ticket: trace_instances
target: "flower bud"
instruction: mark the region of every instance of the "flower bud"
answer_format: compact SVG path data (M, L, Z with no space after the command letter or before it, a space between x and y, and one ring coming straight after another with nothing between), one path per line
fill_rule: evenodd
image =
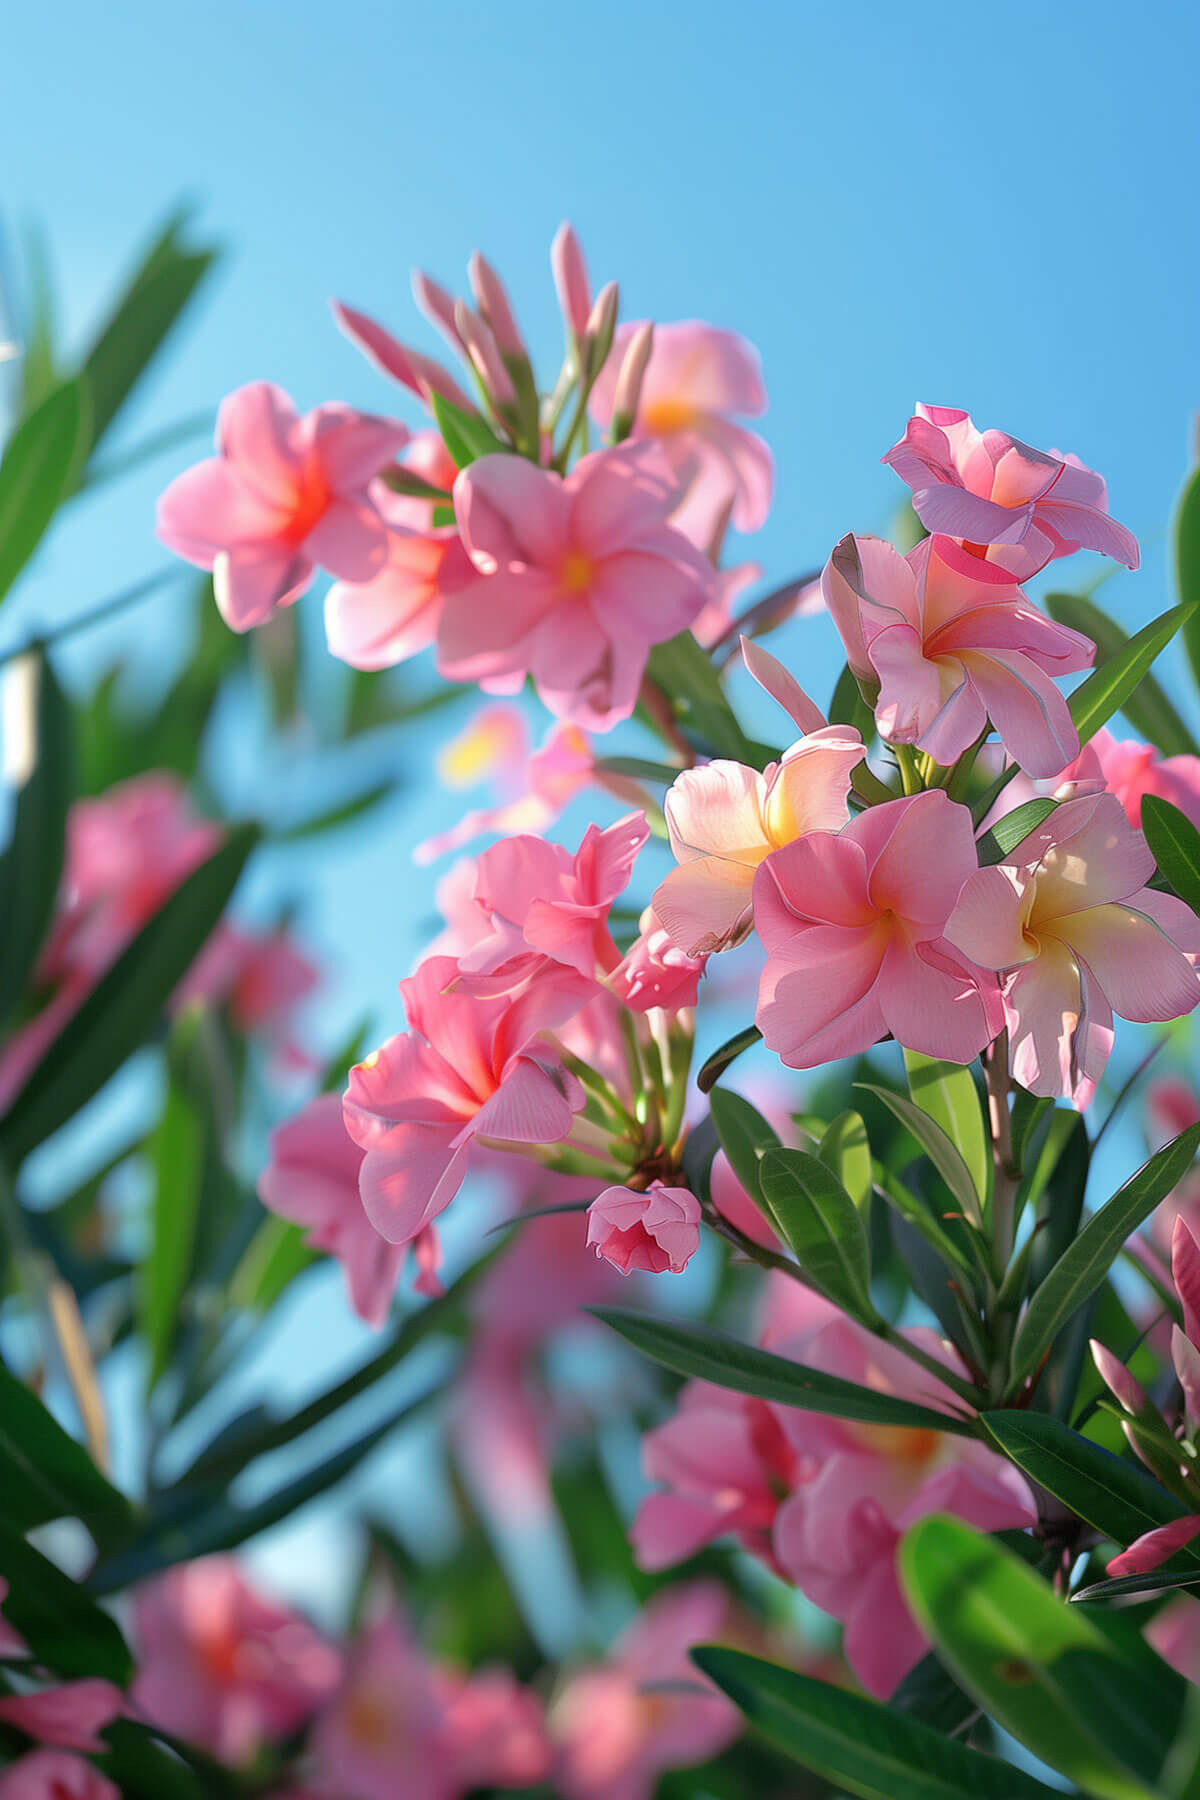
M589 384L598 376L611 349L617 319L619 292L617 282L609 282L599 293L589 315L581 346L580 357L585 377Z
M442 334L456 352L463 352L467 347L455 321L456 302L446 289L419 270L414 270L412 276L412 290L415 302L421 312Z
M468 308L462 300L454 303L454 323L472 363L491 399L500 407L512 405L516 400L516 391L490 328Z
M582 249L572 226L566 221L559 228L551 246L551 265L558 298L569 340L577 344L587 329L590 307L590 286Z
M628 437L635 423L643 380L653 347L654 325L648 321L637 328L630 339L620 368L614 398L610 440L613 444L621 443Z
M504 287L496 273L477 250L472 254L468 267L471 286L479 312L490 329L502 353L508 356L525 357L527 353Z

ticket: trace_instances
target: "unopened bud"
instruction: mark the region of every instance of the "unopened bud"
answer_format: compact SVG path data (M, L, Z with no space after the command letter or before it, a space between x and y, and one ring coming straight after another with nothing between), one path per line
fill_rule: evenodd
M412 291L416 305L424 315L442 334L457 353L466 350L466 344L456 325L455 314L456 302L446 289L419 270L414 270L412 276Z
M551 264L557 295L569 338L577 344L587 329L590 308L590 285L582 249L574 229L568 222L564 222L556 234L551 247Z
M589 383L595 380L603 366L611 348L616 325L619 295L617 282L609 282L599 293L588 317L581 350L581 359L586 377Z
M517 399L515 389L494 337L487 324L473 313L460 299L454 306L454 324L470 359L492 401L500 407L513 405Z
M615 392L610 435L611 443L620 443L628 437L635 423L645 373L653 348L654 327L651 321L636 327L630 339L621 364Z
M491 330L502 353L516 357L526 356L525 346L502 282L483 256L477 250L472 256L468 265L470 282L479 312Z

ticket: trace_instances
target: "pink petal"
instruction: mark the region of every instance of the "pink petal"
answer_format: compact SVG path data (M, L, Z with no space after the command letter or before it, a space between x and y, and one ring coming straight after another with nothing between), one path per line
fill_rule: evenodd
M1008 752L1033 778L1051 778L1076 757L1079 751L1078 735L1063 695L1032 661L1016 652L961 652L961 657Z
M929 927L928 935L939 935L964 882L977 866L970 810L950 800L944 790L937 789L874 807L859 815L846 831L861 846L871 866L867 890L874 908Z
M503 571L482 578L479 583L445 596L437 640L439 670L451 679L468 681L516 670L525 671L529 652L525 642L558 603L558 589L552 578L538 569Z
M222 460L214 457L193 466L175 479L158 499L156 533L168 548L203 567L210 568L217 552L237 546L271 545L288 525L291 514L290 503L278 505L263 501L243 479L241 472Z
M445 1127L410 1125L395 1132L387 1150L369 1151L364 1158L360 1175L361 1200L372 1226L392 1245L407 1245L452 1201L466 1175L468 1145L453 1149Z
M1024 884L1016 870L1003 866L981 868L964 882L944 930L945 938L974 962L988 969L1003 970L1031 961L1037 954L1037 947L1026 939L1022 926L1022 897Z
M231 629L242 632L265 622L279 608L293 603L310 585L314 572L313 562L303 550L265 545L260 547L238 547L218 553L213 562L214 595L219 612Z
M236 467L239 476L264 506L289 509L297 488L300 471L299 437L301 421L292 401L285 391L271 382L259 380L237 389L222 401L217 417L216 438L218 453Z
M474 1129L479 1136L514 1142L545 1143L558 1141L570 1134L574 1114L582 1104L572 1107L559 1078L530 1057L520 1057L506 1074L498 1090L480 1109L474 1121Z
M879 972L875 995L889 1029L902 1046L929 1056L961 1064L971 1063L993 1037L990 1016L971 972L965 966L958 975L933 966L919 953L923 946L914 945L898 932L893 938Z
M1200 1344L1200 1245L1184 1217L1181 1213L1176 1218L1171 1237L1171 1257L1172 1277L1183 1308L1184 1328L1188 1338L1195 1344Z
M752 918L753 866L715 857L700 857L670 871L653 895L653 909L673 942L690 956L721 950L745 934Z
M1200 1001L1200 980L1185 956L1155 923L1134 909L1111 903L1075 913L1059 922L1059 932L1077 956L1085 959L1115 1012L1137 1022L1166 1022L1191 1011Z
M410 439L409 430L401 422L360 412L342 403L325 403L311 414L311 440L318 463L334 492L361 491L397 456Z
M389 534L378 514L368 501L350 496L332 499L305 539L304 549L313 559L340 580L365 583L380 572L386 561L389 545Z
M439 393L468 413L476 411L473 404L447 371L432 359L403 345L389 332L368 316L337 301L332 301L331 308L336 324L377 369L400 382L427 403L430 391Z
M483 573L530 564L543 569L555 570L567 554L567 530L571 504L560 477L537 468L523 457L497 454L479 458L458 476L453 491L456 520L468 552Z
M1192 1541L1200 1532L1200 1514L1186 1516L1143 1534L1127 1549L1108 1562L1107 1569L1108 1576L1117 1578L1150 1573L1160 1567L1169 1557Z
M802 734L814 733L826 727L827 722L823 714L781 662L754 640L741 635L739 643L744 664L751 676L788 714Z

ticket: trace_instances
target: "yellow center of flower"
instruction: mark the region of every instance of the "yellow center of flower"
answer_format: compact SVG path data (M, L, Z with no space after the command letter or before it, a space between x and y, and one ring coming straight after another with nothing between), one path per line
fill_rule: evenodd
M695 422L696 410L692 404L682 398L673 396L663 396L642 404L639 417L642 428L652 434L664 436L689 427Z
M851 1423L846 1427L850 1434L866 1448L890 1461L912 1466L919 1466L931 1460L939 1450L942 1434L932 1429L897 1426Z
M573 550L568 552L562 564L560 575L561 585L564 591L570 594L577 595L587 591L593 580L595 571L592 559L582 552Z
M386 1698L377 1692L366 1691L351 1695L345 1703L344 1724L347 1734L355 1744L364 1749L381 1749L387 1745L391 1737L393 1712Z

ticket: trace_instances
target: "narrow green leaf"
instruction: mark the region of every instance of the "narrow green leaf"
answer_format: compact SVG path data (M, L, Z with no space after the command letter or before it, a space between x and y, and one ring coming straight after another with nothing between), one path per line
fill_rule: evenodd
M1081 746L1089 741L1137 688L1158 656L1192 612L1188 606L1177 606L1162 614L1132 637L1120 652L1096 669L1070 696L1069 706Z
M1176 589L1181 602L1194 607L1183 627L1185 645L1196 682L1200 686L1200 610L1196 610L1196 602L1200 601L1200 466L1186 480L1176 511L1173 534Z
M374 784L363 792L325 811L292 824L273 829L270 834L273 841L279 843L293 843L306 840L360 819L398 791L395 780Z
M1165 755L1198 754L1200 750L1177 711L1153 675L1147 673L1123 704L1122 709L1130 724ZM1090 598L1062 593L1050 593L1045 598L1046 609L1055 620L1091 638L1096 645L1099 660L1106 662L1119 654L1129 642L1128 634Z
M1034 1294L1017 1332L1012 1358L1014 1379L1019 1381L1034 1371L1069 1318L1102 1284L1130 1234L1140 1226L1191 1165L1200 1146L1200 1124L1193 1125L1155 1153L1085 1224L1066 1248Z
M132 1523L132 1504L97 1470L86 1450L70 1436L29 1388L0 1363L0 1488L4 1517L9 1525L23 1532L58 1519L78 1518L102 1536Z
M430 407L448 453L460 471L483 456L505 452L506 447L478 414L469 414L439 392L431 392L429 398Z
M1102 1800L1153 1800L1154 1786L1182 1711L1184 1684L1165 1664L1126 1660L1086 1614L1070 1606L1016 1556L956 1518L934 1516L917 1523L901 1543L898 1566L908 1601L947 1667L1001 1725L1041 1759Z
M149 1353L147 1373L148 1390L152 1390L168 1365L178 1331L179 1312L191 1268L211 1123L199 1093L201 1057L197 1055L198 1017L190 1012L174 1026L168 1048L168 1082L163 1112L149 1145L153 1185L150 1244L139 1278L141 1322Z
M696 736L710 751L760 768L775 754L766 747L758 749L743 731L725 695L719 675L709 656L689 630L653 647L648 664L648 675L672 702L682 730Z
M38 546L56 511L72 490L88 438L88 396L83 381L73 377L52 390L18 425L0 457L0 599L7 593Z
M857 729L865 744L869 745L875 735L874 714L864 699L855 676L848 665L843 667L837 681L829 704L828 717L831 724L841 724Z
M1041 824L1056 808L1057 802L1047 797L1039 796L1025 802L1003 817L977 840L977 850L980 866L989 866L999 863Z
M719 1646L699 1646L691 1652L694 1663L741 1708L748 1721L781 1751L843 1790L870 1800L1050 1800L1055 1791L1009 1764L974 1750L888 1706L738 1651Z
M697 1086L702 1093L709 1093L732 1062L745 1051L761 1041L762 1034L758 1027L753 1025L737 1033L708 1057L697 1075Z
M448 490L436 486L406 467L394 466L382 471L379 477L391 491L408 497L424 499L444 504L451 502L451 495Z
M1196 912L1200 912L1200 833L1188 818L1173 804L1155 795L1147 794L1142 799L1141 827L1160 872L1168 880L1178 896Z
M609 774L671 786L682 770L664 763L637 757L625 756L612 756L598 759L593 766L597 775Z
M973 1423L902 1398L873 1390L748 1345L705 1326L655 1318L626 1309L597 1308L591 1312L646 1355L680 1375L702 1379L733 1390L804 1410L865 1422L946 1431L958 1435L975 1436Z
M719 1141L737 1178L750 1196L761 1207L765 1203L761 1175L761 1161L767 1150L780 1147L780 1140L774 1129L751 1104L736 1092L718 1086L711 1089L710 1110Z
M86 355L83 366L92 401L91 448L99 444L152 359L156 355L215 260L214 250L183 252L165 233L133 276Z
M131 1719L118 1719L105 1728L104 1740L109 1749L96 1759L101 1772L116 1784L123 1800L219 1800L239 1800L238 1777L214 1764L206 1766L203 1779L192 1765L202 1757L192 1746L185 1747L193 1763L184 1760L182 1752L174 1755L162 1740L165 1735Z
M1102 1580L1077 1591L1070 1596L1073 1603L1092 1602L1152 1594L1177 1589L1189 1589L1200 1586L1200 1565L1193 1569L1173 1570L1161 1568L1141 1574Z
M834 1174L848 1193L859 1211L865 1215L873 1188L873 1171L871 1151L865 1124L860 1114L853 1110L846 1110L835 1117L826 1128L818 1144L816 1154Z
M222 914L258 836L257 827L243 826L231 832L226 842L180 885L96 985L30 1074L0 1123L0 1156L12 1169L87 1103L156 1029L168 998L191 965Z
M988 1192L991 1167L991 1152L980 1096L970 1069L964 1066L924 1056L906 1048L904 1057L911 1099L945 1134L958 1150L970 1176L974 1191L981 1197Z
M906 1097L886 1088L868 1083L857 1083L858 1086L875 1095L914 1136L957 1201L968 1219L978 1224L982 1216L982 1197L958 1147L925 1111Z
M861 1322L872 1324L880 1317L871 1299L869 1284L869 1248L862 1216L850 1195L823 1161L805 1152L781 1147L767 1150L761 1161L761 1189L769 1211L807 1277L832 1301Z
M99 1676L124 1686L133 1675L133 1659L116 1622L74 1582L6 1523L0 1525L0 1577L9 1584L3 1607L4 1621L23 1637L40 1663L66 1678Z
M273 1215L263 1220L241 1259L230 1284L230 1300L236 1306L259 1312L268 1312L297 1276L319 1259L319 1253L307 1246L303 1228L292 1222Z
M1011 1120L1012 1153L1015 1165L1024 1172L1026 1157L1031 1141L1039 1123L1054 1103L1049 1098L1035 1096L1014 1084Z
M9 757L17 761L19 745L29 754L25 768L20 768L10 843L0 865L0 1027L7 1020L30 979L38 955L50 927L62 871L66 820L75 785L72 712L42 648L34 647L13 660L3 672L5 736Z

